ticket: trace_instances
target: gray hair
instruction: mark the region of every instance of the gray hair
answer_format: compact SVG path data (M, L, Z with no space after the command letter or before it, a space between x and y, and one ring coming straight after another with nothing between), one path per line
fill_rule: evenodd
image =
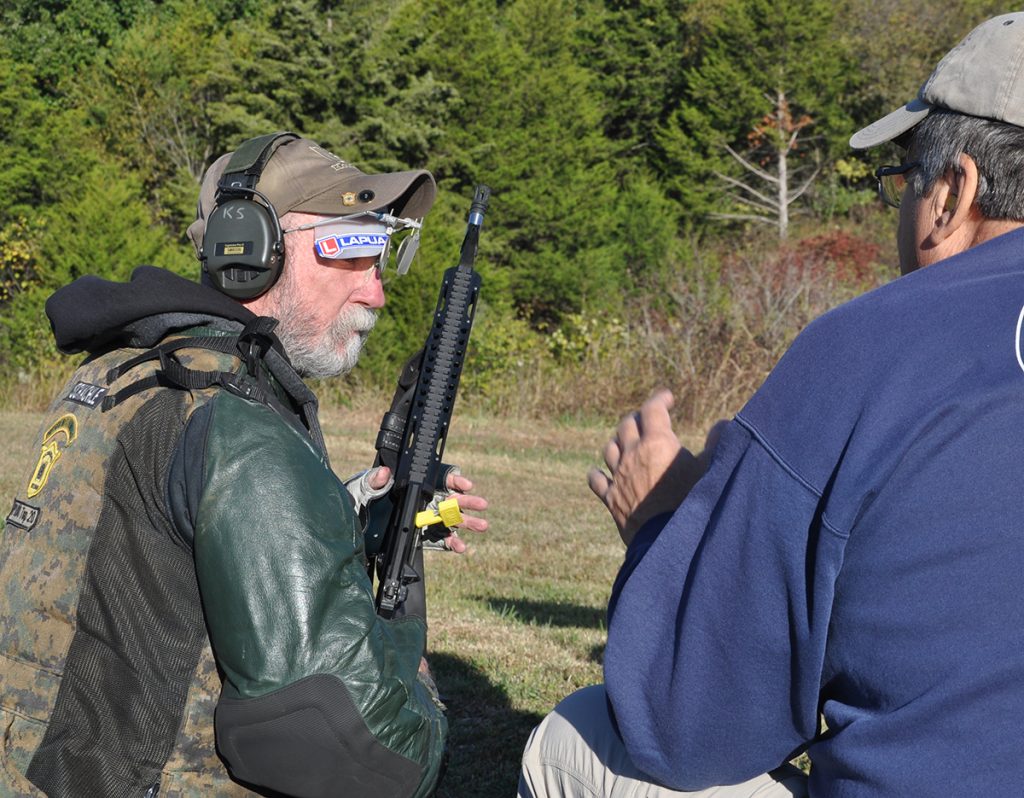
M931 190L938 178L950 170L957 174L961 172L959 160L961 154L968 154L978 166L979 179L975 203L985 218L1024 221L1024 128L1003 122L961 114L943 109L934 109L913 131L913 159L921 162L921 167L912 173L910 183L918 198Z

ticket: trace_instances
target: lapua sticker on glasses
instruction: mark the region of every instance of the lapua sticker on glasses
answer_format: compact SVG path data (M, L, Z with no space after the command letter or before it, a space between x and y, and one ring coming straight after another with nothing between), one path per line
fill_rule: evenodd
M388 244L390 236L385 233L361 233L359 234L331 234L315 240L315 248L318 255L330 259L348 259L377 256Z

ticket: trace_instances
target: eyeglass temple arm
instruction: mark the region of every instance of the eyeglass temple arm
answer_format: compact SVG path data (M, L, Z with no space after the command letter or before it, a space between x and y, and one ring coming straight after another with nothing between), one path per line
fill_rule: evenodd
M384 212L368 211L361 211L356 213L339 216L308 223L284 230L283 233L312 229L317 226L334 222L352 220L367 216L372 217L391 227L396 227L400 226L413 228L418 230L422 228L422 221L409 218L395 216Z

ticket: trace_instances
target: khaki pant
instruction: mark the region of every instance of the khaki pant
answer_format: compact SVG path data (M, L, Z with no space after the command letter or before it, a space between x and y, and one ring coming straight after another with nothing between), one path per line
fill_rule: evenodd
M611 724L603 684L578 690L561 702L532 733L525 748L518 794L519 798L552 798L563 796L575 798L665 798L685 796L692 798L807 798L806 777L796 768L788 765L738 785L715 787L694 792L682 792L654 784L630 762L623 745Z

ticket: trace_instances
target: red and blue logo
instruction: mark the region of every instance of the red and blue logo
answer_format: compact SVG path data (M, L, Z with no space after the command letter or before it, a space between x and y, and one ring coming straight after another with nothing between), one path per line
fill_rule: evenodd
M334 234L315 240L316 253L322 257L336 259L345 257L344 253L348 251L354 253L348 256L353 257L359 255L376 254L388 244L389 236L385 233L362 233L358 234ZM370 252L361 252L361 250L370 250Z
M332 236L315 241L315 248L318 255L327 258L337 258L341 251L341 248L337 236Z

